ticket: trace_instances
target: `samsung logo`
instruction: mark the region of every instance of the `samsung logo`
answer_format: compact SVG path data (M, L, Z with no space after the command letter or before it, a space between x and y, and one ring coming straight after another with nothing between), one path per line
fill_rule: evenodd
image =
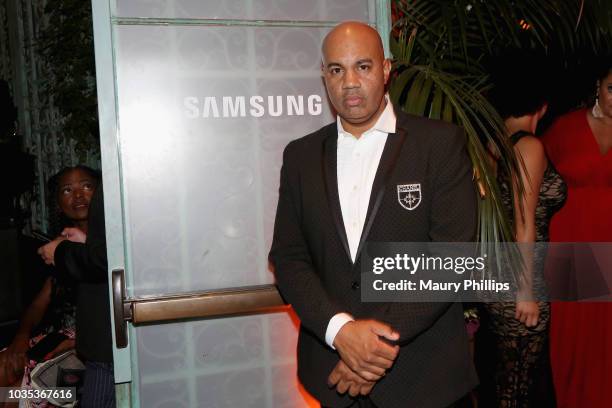
M322 114L322 96L314 94L306 96L302 95L270 96L239 96L205 97L188 96L183 99L185 116L190 119L205 118L230 118L251 117L258 118L266 116L272 117L289 116L317 116Z

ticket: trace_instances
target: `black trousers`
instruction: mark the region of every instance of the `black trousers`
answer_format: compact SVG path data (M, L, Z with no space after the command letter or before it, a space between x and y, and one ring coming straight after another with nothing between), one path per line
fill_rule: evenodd
M385 408L383 407L379 407L374 404L370 399L369 397L360 397L351 405L347 408ZM459 404L458 406L457 403L453 403L447 407L445 408L459 408ZM327 407L323 406L320 408L333 408L331 407Z
M113 365L109 363L86 361L85 363L86 369L84 381L81 390L81 394L79 408L116 408L115 393L115 388L113 370Z

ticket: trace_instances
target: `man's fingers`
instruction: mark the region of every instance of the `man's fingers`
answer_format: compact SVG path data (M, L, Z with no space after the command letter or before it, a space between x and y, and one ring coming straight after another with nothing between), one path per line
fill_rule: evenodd
M328 378L328 382L330 383L330 387L334 384L336 384L336 391L341 394L345 394L347 392L353 397L360 395L368 395L376 382L365 380L362 376L348 368L344 361L340 360Z
M371 391L375 383L367 382L369 383L363 383L365 384L360 387L360 394L364 396L368 395Z
M370 371L364 370L360 371L358 371L357 374L358 375L364 380L372 382L375 382L381 379L384 374L384 370L381 374L376 374Z
M331 373L328 377L328 384L330 388L335 386L339 381L341 377L341 375L337 367L331 372Z
M365 379L372 381L376 381L381 376L393 365L393 361L379 357L374 355L367 359L361 362L355 369L351 368L355 373L359 373L360 376L362 372L368 372L378 377L375 379L369 376L368 377L362 376Z
M371 321L371 330L377 335L385 338L391 341L395 341L399 340L399 334L395 331L389 326L383 323L375 321Z
M389 360L392 362L395 360L399 351L399 346L392 346L380 340L379 343L374 351L374 355L381 358Z
M337 392L338 392L341 394L342 394L346 393L351 383L343 379L341 380L340 380L336 388Z
M377 356L373 356L375 357L371 359L371 365L386 370L390 369L393 366L394 360L381 357Z
M367 365L353 373L359 376L362 381L366 380L367 381L377 381L385 374L385 370L379 367L371 366L372 365Z
M360 395L360 388L361 388L358 384L352 383L351 383L348 391L350 396L353 397Z
M337 385L340 379L340 375L334 370L328 377L328 386L331 388Z
M364 379L371 381L376 381L386 373L387 368L384 368L377 364L364 363L360 368L354 371ZM388 361L387 359L383 361ZM387 364L384 365L387 366Z

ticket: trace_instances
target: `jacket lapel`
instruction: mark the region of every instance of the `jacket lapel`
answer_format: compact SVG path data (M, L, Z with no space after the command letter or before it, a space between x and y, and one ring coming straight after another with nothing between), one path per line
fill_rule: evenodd
M342 215L339 197L337 175L337 134L335 126L330 126L328 133L324 141L323 150L322 167L325 185L325 190L332 218L339 237L346 252L348 259L351 260L350 250Z
M361 251L365 243L383 199L389 181L399 158L406 135L405 129L401 127L398 120L396 132L388 135L373 184L372 188L366 217L355 259L355 264L358 263Z

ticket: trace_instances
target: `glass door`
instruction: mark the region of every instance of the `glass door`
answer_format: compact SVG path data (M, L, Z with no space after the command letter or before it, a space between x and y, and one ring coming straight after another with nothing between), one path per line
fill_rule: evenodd
M93 0L95 45L111 295L115 297L113 314L114 354L118 407L283 407L318 406L297 382L295 355L298 321L276 292L267 260L273 229L282 152L289 141L309 133L334 120L320 75L320 44L327 31L342 19L367 21L386 34L389 30L388 0L210 0Z

